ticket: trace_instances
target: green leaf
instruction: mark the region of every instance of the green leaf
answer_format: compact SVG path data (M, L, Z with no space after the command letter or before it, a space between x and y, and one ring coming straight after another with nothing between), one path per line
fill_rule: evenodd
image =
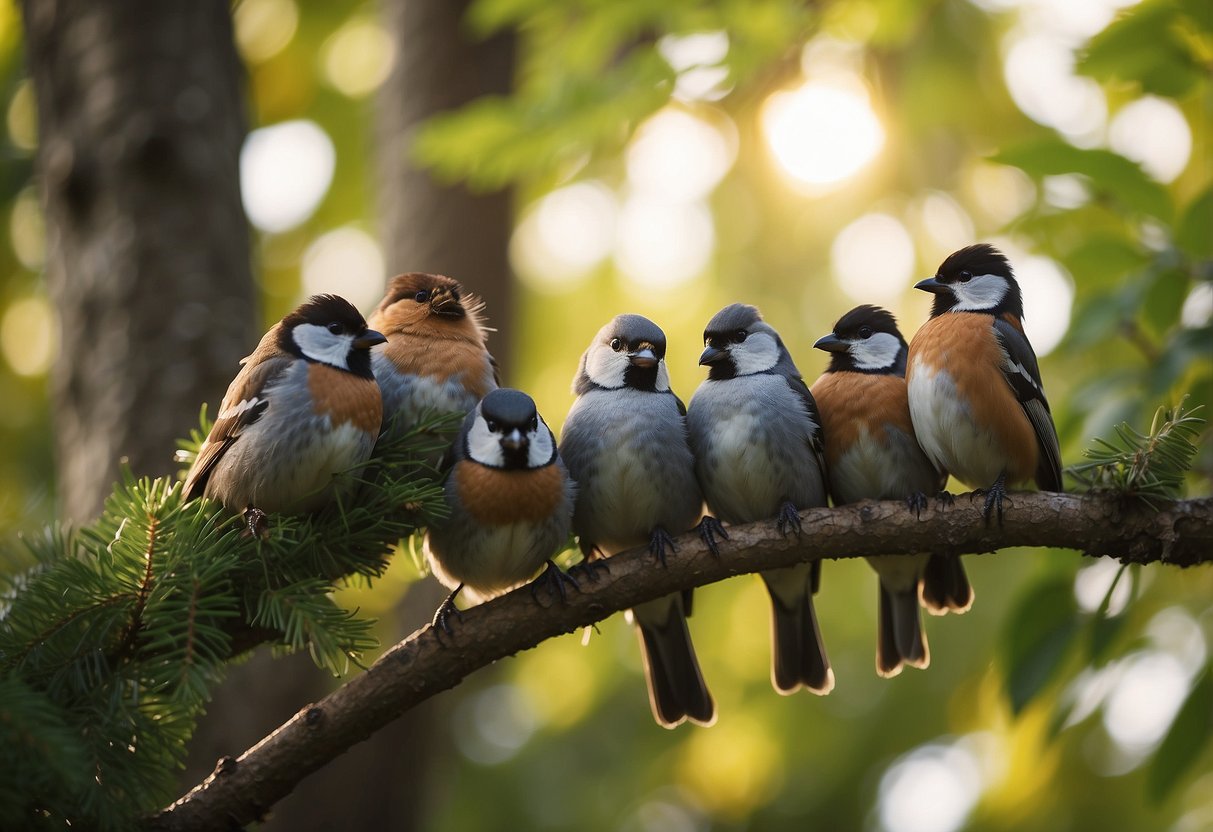
M1156 274L1143 300L1142 314L1145 322L1150 326L1154 333L1161 336L1178 324L1183 304L1190 290L1190 282L1185 274L1175 269L1167 269Z
M1107 657L1108 649L1124 626L1128 616L1121 614L1109 617L1108 612L1113 594L1121 580L1130 580L1125 576L1129 565L1122 563L1100 604L1097 610L1091 619L1089 651L1090 660L1096 666L1102 665Z
M1209 233L1213 226L1213 188L1209 188L1195 198L1187 207L1178 225L1174 241L1185 253L1194 258L1206 258L1213 257L1213 233Z
M1054 175L1077 174L1087 177L1093 190L1097 195L1112 199L1123 207L1137 213L1155 217L1169 223L1173 212L1171 199L1165 188L1153 180L1134 162L1109 150L1077 148L1058 138L1046 138L1002 150L992 157L993 161L1018 167L1036 179Z
M1023 594L1010 616L1001 640L1001 656L1005 671L1006 689L1013 714L1019 715L1027 706L1057 675L1081 626L1073 597L1072 578L1068 575L1053 575L1040 582Z
M1192 689L1163 740L1147 772L1146 790L1150 800L1156 803L1161 802L1176 786L1206 748L1210 737L1213 733L1213 669L1207 666Z
M1183 96L1204 79L1207 73L1181 34L1183 14L1175 4L1167 2L1145 3L1113 23L1093 38L1077 64L1077 71L1103 81L1123 81L1139 83L1144 91L1171 97Z

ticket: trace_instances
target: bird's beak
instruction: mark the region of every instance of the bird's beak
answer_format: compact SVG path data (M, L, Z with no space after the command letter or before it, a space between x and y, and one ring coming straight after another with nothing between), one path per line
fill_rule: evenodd
M385 336L378 331L367 329L353 341L353 347L357 349L368 349L378 344L385 343L387 340Z
M834 353L839 352L846 352L848 348L848 344L845 340L840 339L833 333L829 333L816 341L813 346L815 348Z
M914 288L935 294L940 294L949 291L948 287L944 284L939 282L934 276L926 279L922 280L915 284Z
M515 428L507 434L501 440L501 445L505 448L511 450L518 450L526 445L526 438L519 429Z
M430 301L431 311L442 316L457 318L461 318L466 315L466 311L457 297L448 289L439 289L433 291Z
M707 365L715 363L726 358L728 354L727 350L720 349L712 346L707 346L702 353L698 361L699 365Z
M651 348L646 347L629 354L629 360L632 365L643 367L652 367L657 365L658 359Z

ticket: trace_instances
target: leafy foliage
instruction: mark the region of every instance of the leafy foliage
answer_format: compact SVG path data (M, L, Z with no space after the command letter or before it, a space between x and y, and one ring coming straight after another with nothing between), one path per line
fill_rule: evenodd
M369 622L338 606L331 596L340 580L381 575L397 540L407 536L440 504L436 473L427 462L448 438L457 421L444 416L386 444L357 476L356 496L312 516L273 518L269 539L256 541L242 533L242 522L209 500L183 501L179 482L128 477L116 487L99 519L76 532L54 531L28 544L38 565L29 573L12 578L0 621L0 763L6 773L0 792L0 826L16 829L38 821L49 827L66 823L101 829L126 829L135 817L172 799L187 740L226 662L263 640L291 650L307 648L317 664L337 674L375 644Z

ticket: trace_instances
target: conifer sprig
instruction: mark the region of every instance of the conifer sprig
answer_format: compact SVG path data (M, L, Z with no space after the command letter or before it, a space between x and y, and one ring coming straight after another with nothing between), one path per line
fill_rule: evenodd
M1094 447L1085 450L1084 455L1092 461L1069 467L1068 471L1091 490L1110 490L1151 503L1155 499L1173 499L1182 494L1185 479L1198 449L1195 442L1206 424L1205 419L1195 415L1202 407L1185 409L1186 396L1175 408L1158 408L1147 433L1142 433L1124 422L1115 427L1116 437L1113 441L1096 438Z

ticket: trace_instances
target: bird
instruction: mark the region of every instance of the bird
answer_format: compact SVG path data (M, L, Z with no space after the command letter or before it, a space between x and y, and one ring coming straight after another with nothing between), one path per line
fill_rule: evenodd
M927 495L940 492L946 479L919 446L911 420L904 374L908 348L892 314L879 306L861 305L841 316L830 333L816 340L814 347L831 353L829 366L810 388L820 408L825 434L830 491L836 506L867 499L906 499L912 507L919 508ZM873 556L865 558L877 574L879 609L876 670L882 677L899 675L904 665L926 669L930 661L929 646L921 624L919 612L920 589L931 553L900 556ZM929 609L936 613L971 604L972 592L958 557L941 555L939 561L927 588L922 588Z
M983 515L987 523L995 509L1001 523L1007 486L1033 481L1043 491L1062 491L1059 443L1034 351L1024 331L1022 294L1008 259L995 247L982 243L963 248L946 257L934 276L919 281L914 287L935 295L929 320L920 327L909 346L906 377L912 422L921 447L935 465L985 496Z
M780 533L800 532L799 509L827 505L827 494L822 426L817 406L777 331L764 321L757 307L737 302L720 310L706 325L700 364L708 367L708 376L695 391L688 408L688 426L697 475L709 508L717 519L736 524L774 518ZM772 600L772 684L778 693L789 695L803 688L824 696L834 687L834 679L811 600L820 585L821 561L759 573Z
M512 388L493 389L467 416L452 447L453 462L443 487L447 516L433 520L428 527L422 549L434 575L451 592L435 614L435 625L449 632L448 616L455 611L454 600L462 590L478 601L494 597L530 580L546 563L544 577L564 599L566 582L576 586L575 580L561 572L552 559L568 540L576 488L559 456L555 436L539 414L531 396Z
M405 432L429 417L447 414L464 416L489 392L499 386L498 366L487 348L487 331L482 317L483 303L477 296L465 292L459 282L447 276L414 272L391 278L384 296L370 316L370 325L385 335L387 342L372 352L372 367L382 392L387 433Z
M333 294L314 295L275 325L263 337L228 388L215 421L186 476L183 492L185 500L203 496L220 501L229 511L244 513L250 534L263 535L266 513L310 513L321 509L335 497L333 476L359 467L369 458L382 424L382 400L371 370L370 348L385 341L383 334L369 328L362 315L346 300Z
M572 524L591 576L595 557L608 557L628 548L647 544L654 557L664 564L667 550L676 551L671 536L693 529L701 518L703 502L686 433L685 407L670 388L664 331L646 317L622 313L599 330L581 358L572 391L577 395L563 427L559 451L578 487ZM715 721L715 706L697 661L685 618L691 611L691 592L670 595L635 606L631 613L639 632L652 711L657 724L670 729L686 721L708 726Z

